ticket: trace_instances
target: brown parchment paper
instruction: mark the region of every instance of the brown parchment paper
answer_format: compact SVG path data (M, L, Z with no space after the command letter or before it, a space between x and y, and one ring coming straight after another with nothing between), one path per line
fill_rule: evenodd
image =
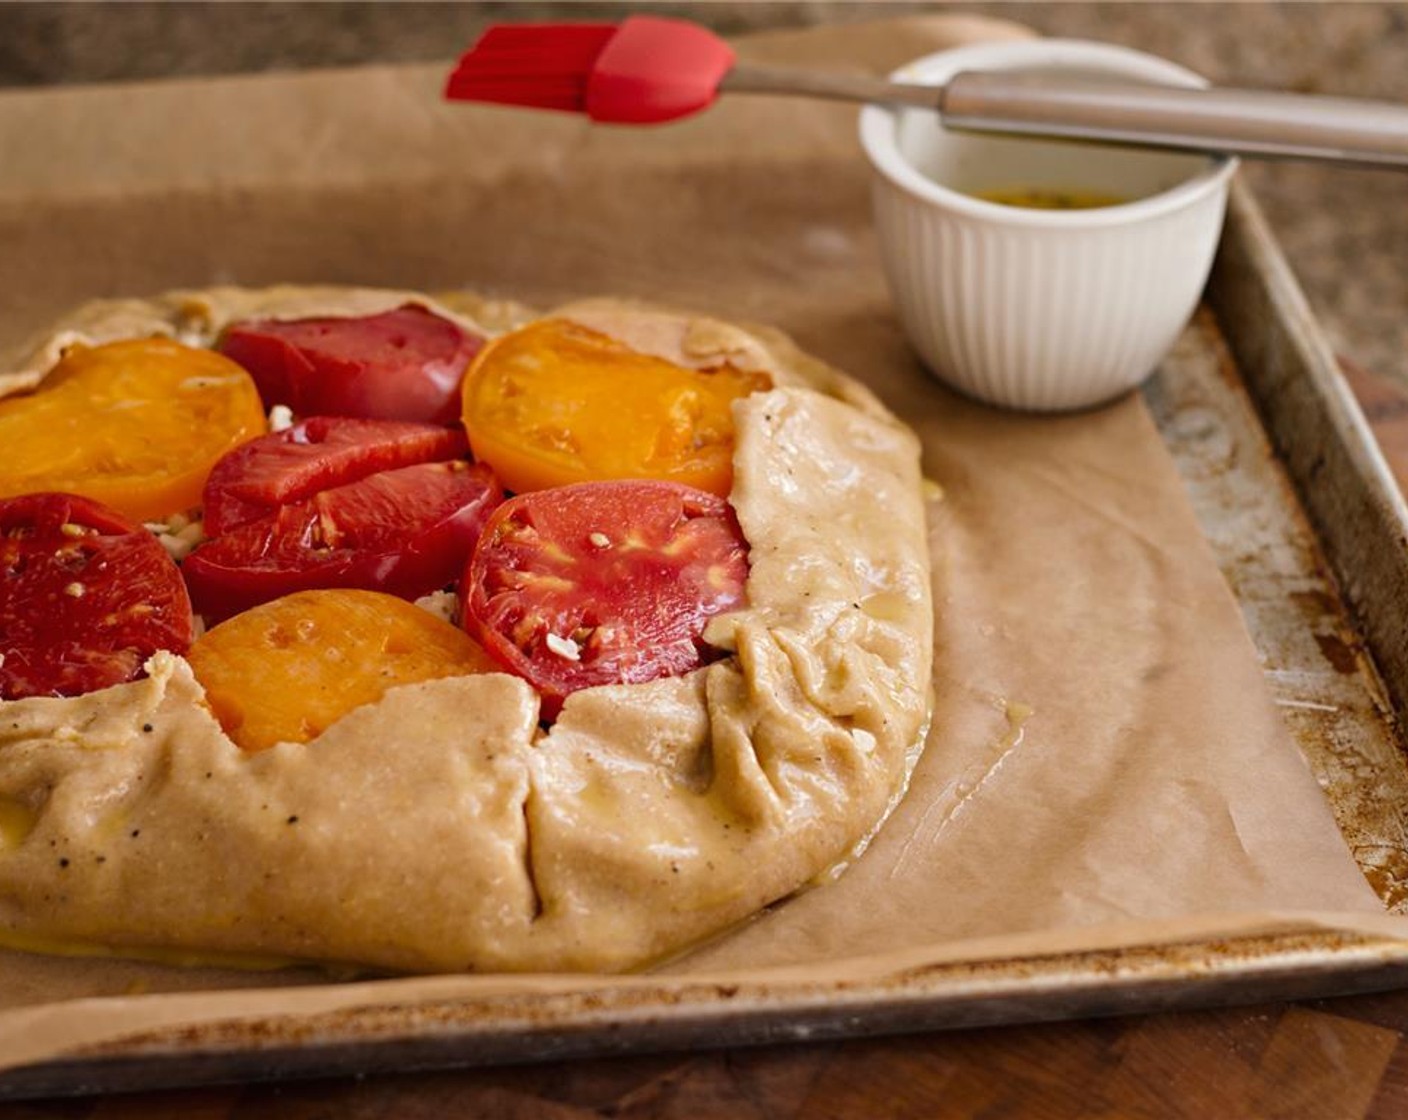
M218 283L337 282L505 295L541 305L584 294L633 295L783 327L806 348L866 381L924 437L926 470L945 491L931 509L936 617L934 729L908 795L867 852L846 871L647 977L434 977L344 983L314 970L241 974L109 960L0 954L0 1067L38 1060L160 1026L434 999L682 983L705 976L865 979L928 963L1002 958L1292 928L1331 928L1402 937L1359 872L1265 689L1256 654L1140 399L1063 419L1010 416L959 399L928 378L906 347L889 306L869 225L866 170L850 108L791 100L737 99L672 128L610 130L565 117L438 103L443 67L398 68L0 95L0 348L13 348L68 307L89 298ZM757 59L878 70L971 38L1024 34L1009 24L936 17L750 38L742 50Z

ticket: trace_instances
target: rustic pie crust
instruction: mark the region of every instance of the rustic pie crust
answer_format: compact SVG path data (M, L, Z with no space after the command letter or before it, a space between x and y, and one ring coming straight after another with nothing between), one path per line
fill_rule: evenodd
M0 704L0 942L25 949L111 951L212 961L267 958L354 964L384 970L618 970L648 965L722 930L814 880L857 852L897 800L922 743L929 712L932 615L918 440L861 385L800 351L779 333L618 301L589 299L553 311L674 363L765 371L775 386L738 402L733 506L751 549L746 608L711 620L705 636L730 656L683 677L578 692L550 730L539 727L537 695L523 680L499 673L402 686L341 719L314 741L245 754L221 732L185 659L165 652L150 658L147 678L71 699L32 698ZM53 331L0 384L0 396L36 385L66 344L161 334L204 345L236 319L374 313L414 301L491 335L529 319L527 308L458 294L436 298L383 290L281 288L258 291L223 289L86 305Z

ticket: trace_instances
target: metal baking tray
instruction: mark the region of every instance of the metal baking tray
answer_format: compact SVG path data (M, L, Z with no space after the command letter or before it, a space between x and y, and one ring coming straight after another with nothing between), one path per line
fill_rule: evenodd
M1390 910L1408 914L1408 853L1404 843L1408 785L1400 715L1408 709L1408 513L1373 438L1249 192L1237 186L1206 301L1177 349L1145 390L1146 400L1179 467L1204 532L1239 603L1288 726L1325 790L1350 849ZM1328 933L1272 936L930 967L858 982L677 983L666 990L640 982L583 992L499 996L218 1023L155 1031L0 1075L0 1097L82 1093L188 1084L550 1060L579 1056L807 1040L1327 995L1408 986L1408 942Z

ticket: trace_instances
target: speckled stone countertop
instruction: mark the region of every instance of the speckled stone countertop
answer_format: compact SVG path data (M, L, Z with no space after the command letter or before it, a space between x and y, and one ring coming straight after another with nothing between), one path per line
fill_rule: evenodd
M445 58L456 54L490 21L550 18L617 18L637 6L594 3L140 3L116 4L0 4L0 85L24 85ZM990 3L951 5L900 3L732 3L651 5L649 10L690 16L725 33L938 11L969 11L1019 20L1045 33L1118 42L1172 58L1223 84L1408 100L1408 3ZM1244 169L1335 348L1408 387L1408 173L1351 170L1296 163L1262 163Z

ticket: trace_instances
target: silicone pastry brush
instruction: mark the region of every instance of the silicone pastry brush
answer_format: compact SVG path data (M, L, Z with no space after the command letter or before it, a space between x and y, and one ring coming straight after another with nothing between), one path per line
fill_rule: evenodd
M729 45L703 27L681 20L642 15L614 24L595 23L499 25L490 27L462 58L446 84L446 98L584 113L598 123L655 124L692 115L710 106L720 93L787 94L918 107L937 111L945 127L1112 142L1259 157L1299 157L1366 165L1408 167L1408 107L1376 101L1218 88L1196 89L997 71L967 71L938 86L910 85L862 75L739 65Z

